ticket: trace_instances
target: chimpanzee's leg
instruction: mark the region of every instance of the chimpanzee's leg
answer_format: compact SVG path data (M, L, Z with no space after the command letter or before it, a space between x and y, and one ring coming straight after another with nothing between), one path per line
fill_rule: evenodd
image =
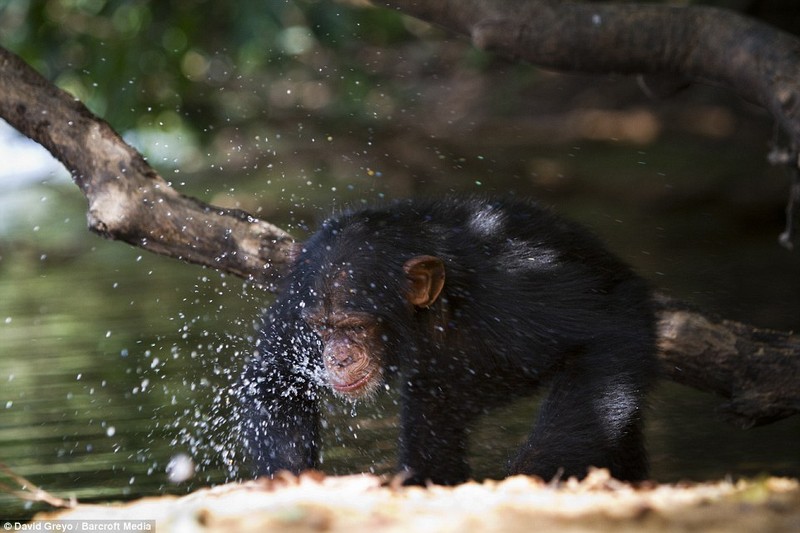
M642 412L652 370L652 357L646 344L636 341L618 339L611 342L597 343L591 348L568 357L563 368L553 380L549 394L543 402L535 425L530 436L510 466L511 473L533 474L548 480L559 474L564 479L573 476L583 478L590 466L608 468L614 478L630 481L645 480L648 470L642 432Z

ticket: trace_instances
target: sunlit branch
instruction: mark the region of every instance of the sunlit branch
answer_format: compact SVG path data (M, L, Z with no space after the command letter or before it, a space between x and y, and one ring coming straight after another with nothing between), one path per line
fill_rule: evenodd
M207 266L245 278L266 286L272 285L289 259L293 239L289 234L275 226L239 210L216 207L178 193L149 165L141 154L127 144L106 122L92 114L83 104L42 77L17 56L0 47L0 115L19 131L42 145L67 168L88 202L87 222L91 230L110 239L120 240L156 253Z

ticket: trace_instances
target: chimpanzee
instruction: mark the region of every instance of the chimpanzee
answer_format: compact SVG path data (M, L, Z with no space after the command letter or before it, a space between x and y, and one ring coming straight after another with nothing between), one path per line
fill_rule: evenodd
M532 203L510 199L446 198L438 200L407 200L332 216L299 250L281 293L266 315L254 355L242 377L245 444L260 474L272 474L282 469L296 472L316 466L318 455L318 388L327 386L344 399L374 396L387 383L397 383L401 399L400 468L409 483L454 484L468 480L467 433L476 417L515 398L532 394L541 383L550 384L530 436L509 464L510 473L534 474L544 479L586 476L588 466L607 467L615 478L634 481L647 477L647 463L642 434L642 401L655 373L654 317L647 285L587 232Z

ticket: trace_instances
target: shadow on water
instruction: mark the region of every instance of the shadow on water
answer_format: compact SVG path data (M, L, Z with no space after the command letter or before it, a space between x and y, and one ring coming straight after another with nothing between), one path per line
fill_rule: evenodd
M65 198L55 212L0 239L0 462L49 491L87 501L126 499L142 495L185 492L206 484L223 482L236 475L236 436L228 387L235 378L252 341L254 322L270 297L236 279L95 238L86 232L80 220L83 206L68 184L62 193L47 185L44 193ZM671 211L668 207L655 214L644 209L624 211L627 202L586 200L597 193L557 199L559 210L585 223L608 240L610 246L656 284L728 316L786 329L796 328L799 260L775 246L775 227L742 230L744 223L720 226L726 215L706 209ZM648 430L654 477L661 481L696 480L766 473L800 476L796 444L800 439L800 421L792 419L744 432L719 421L713 411L719 400L667 382L652 397ZM391 473L394 463L397 415L392 396L354 410L334 400L327 401L323 470L341 474L356 472ZM527 433L534 417L535 400L512 405L486 418L473 432L472 461L476 478L501 477L507 457ZM167 480L166 465L178 452L192 456L198 471L192 480L174 485ZM0 518L25 518L37 508L0 493ZM689 232L701 251L690 250L684 237ZM54 222L66 211L75 221ZM47 231L30 231L41 224Z

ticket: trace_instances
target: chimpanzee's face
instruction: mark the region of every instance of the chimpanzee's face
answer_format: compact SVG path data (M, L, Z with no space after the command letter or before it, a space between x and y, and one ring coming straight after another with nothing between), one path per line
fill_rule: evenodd
M384 285L373 282L383 274L378 272L369 280L353 273L361 271L348 267L336 269L319 283L316 289L316 302L303 313L304 320L316 331L323 343L323 360L328 380L335 393L351 399L367 397L380 389L385 374L387 329L378 308L400 301L410 308L428 308L438 297L444 284L444 267L440 259L430 256L417 256L406 261L403 267L404 277L400 294L385 294Z
M376 316L370 314L333 310L329 312L322 312L315 308L304 317L320 337L324 346L322 356L328 380L335 393L348 398L356 399L368 396L378 389L383 379L383 365L385 344L382 339L381 322Z

